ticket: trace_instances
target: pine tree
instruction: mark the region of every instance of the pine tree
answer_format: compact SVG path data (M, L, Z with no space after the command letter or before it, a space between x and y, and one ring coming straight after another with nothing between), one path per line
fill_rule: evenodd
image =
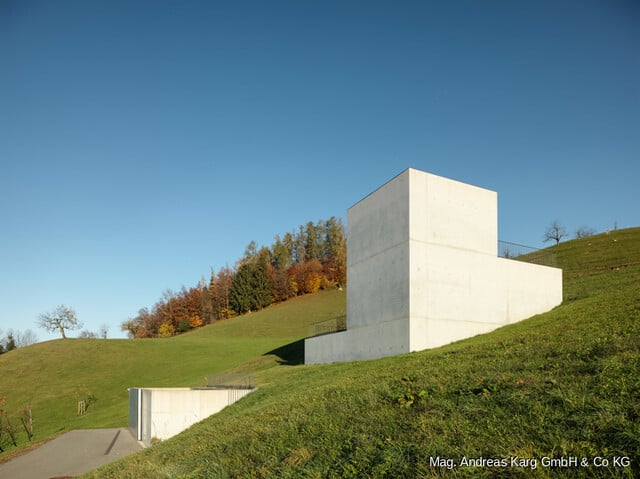
M291 263L291 255L290 251L285 244L280 238L278 234L275 238L275 242L271 248L271 256L272 260L271 263L275 269L285 269L289 267Z
M271 265L270 264L271 257L269 249L265 247L261 249L259 253L249 258L245 257L241 262L233 279L230 292L231 306L237 313L249 312L253 310L260 309L270 304L273 300L273 285L272 276L270 272Z
M256 309L256 305L253 293L252 283L253 281L253 266L251 262L245 262L239 266L232 280L230 291L230 305L233 310L240 314Z
M8 352L17 349L16 341L15 340L12 333L9 333L7 337L7 341L5 347L6 351Z

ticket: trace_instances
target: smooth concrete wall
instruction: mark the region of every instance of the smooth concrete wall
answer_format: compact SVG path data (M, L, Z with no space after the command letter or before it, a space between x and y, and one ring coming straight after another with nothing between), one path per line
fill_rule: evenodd
M410 323L408 319L389 321L374 325L369 325L345 331L305 339L305 364L313 364L370 359L401 354L409 351L410 339L409 329Z
M138 438L148 446L152 438L167 439L181 432L196 423L214 414L253 391L255 389L201 388L140 388L140 405L136 405L140 411L138 427L139 431Z
M410 240L458 249L470 250L495 256L497 252L497 192L412 169L408 169L402 175L409 177L410 187L409 201L410 205Z
M499 286L491 278L495 278L495 261L497 250L497 196L495 192L453 180L411 169L406 171L411 181L410 204L411 215L410 230L410 351L417 351L438 346L495 328L494 324L502 321L503 312L499 309Z
M537 314L551 310L562 302L563 288L562 269L549 267L502 258L496 258L502 270L502 276L507 292L506 296L507 322L512 323L525 319Z
M367 325L407 318L409 310L408 298L409 292L409 279L406 273L409 265L409 177L405 172L384 185L348 210L347 215L348 232L347 237L347 263L349 287L347 289L347 329L358 328Z
M497 194L492 191L409 168L349 209L347 215L348 238L347 247L347 331L308 339L305 343L305 363L317 363L375 358L435 347L488 331L551 309L562 301L562 270L497 257Z
M562 271L558 269L485 255L476 255L458 251L446 253L434 248L428 268L429 274L428 293L422 296L417 295L414 299L417 304L413 311L427 310L426 316L416 314L411 317L411 339L410 352L441 346L451 342L491 331L499 327L519 321L549 310L562 302Z

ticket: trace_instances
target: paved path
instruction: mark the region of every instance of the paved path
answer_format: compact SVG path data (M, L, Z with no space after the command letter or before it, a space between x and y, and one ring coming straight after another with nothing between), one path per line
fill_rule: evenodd
M0 479L47 479L56 477L75 476L85 473L104 464L117 460L141 449L140 445L126 428L106 429L76 430L68 432L45 444L4 464L0 464Z

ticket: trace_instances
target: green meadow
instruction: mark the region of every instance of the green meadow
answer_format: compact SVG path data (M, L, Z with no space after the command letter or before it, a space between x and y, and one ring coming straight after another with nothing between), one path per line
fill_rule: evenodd
M31 404L34 423L34 442L39 441L69 430L102 427L117 427L128 425L128 387L204 386L208 375L224 372L241 365L251 365L252 371L282 363L299 363L304 360L301 339L305 337L310 323L345 314L345 293L341 291L327 291L306 297L295 298L283 305L224 321L173 338L125 340L71 339L50 341L15 350L0 356L0 398L6 397L5 409L15 425L20 426L19 412L27 404ZM0 462L15 451L8 436L2 435L0 439L5 452L0 454ZM89 405L85 415L78 415L78 402L90 396L95 398ZM19 449L30 445L25 432L18 426L17 440Z
M640 227L567 242L550 248L564 272L564 302L554 310L488 333L432 350L369 361L311 366L300 364L308 324L345 314L344 292L328 290L166 340L69 340L44 343L0 356L3 395L15 410L30 401L33 406L37 440L74 428L123 426L127 424L127 386L202 386L205 375L226 371L254 372L259 390L173 438L85 476L97 478L175 478L296 477L314 478L407 477L639 477L640 469ZM97 398L83 417L76 414L77 391L85 387Z

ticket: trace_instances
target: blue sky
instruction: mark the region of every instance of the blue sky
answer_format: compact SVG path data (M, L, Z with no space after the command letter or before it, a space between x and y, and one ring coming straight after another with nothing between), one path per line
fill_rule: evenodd
M409 166L497 191L499 199L499 238L540 248L545 227L556 218L571 232L584 224L599 231L640 225L638 185L640 178L640 3L631 0L350 2L272 1L52 1L4 0L0 8L0 331L33 329L41 340L57 337L36 328L37 315L62 303L75 308L86 329L94 331L108 323L110 337L125 337L118 325L158 299L164 290L193 286L212 269L234 264L252 239L262 245L305 222L345 215L348 207Z

